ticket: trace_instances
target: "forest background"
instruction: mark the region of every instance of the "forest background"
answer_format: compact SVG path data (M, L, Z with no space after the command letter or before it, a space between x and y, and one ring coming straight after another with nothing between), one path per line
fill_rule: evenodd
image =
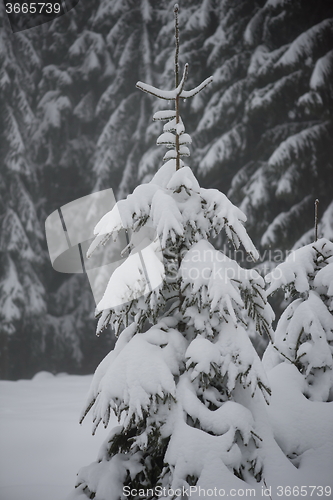
M87 278L84 274L65 275L52 270L46 244L44 225L48 215L67 203L95 191L112 188L117 200L123 198L139 184L150 180L161 163L163 153L155 142L162 124L152 122L151 117L161 104L134 88L138 79L167 90L173 78L174 52L173 0L81 0L75 9L48 24L13 34L1 2L0 10L0 378L29 378L42 369L52 372L91 373L114 344L110 330L95 338L94 302ZM246 229L261 253L257 264L249 264L245 255L237 254L221 239L214 243L247 266L254 265L265 274L284 259L286 252L313 241L314 200L319 197L319 235L333 240L333 3L329 0L182 0L180 4L181 68L187 61L191 67L189 86L193 87L212 74L215 81L191 101L182 103L182 116L193 141L191 148L191 167L203 187L219 189L247 214ZM284 305L278 295L273 303L278 318Z

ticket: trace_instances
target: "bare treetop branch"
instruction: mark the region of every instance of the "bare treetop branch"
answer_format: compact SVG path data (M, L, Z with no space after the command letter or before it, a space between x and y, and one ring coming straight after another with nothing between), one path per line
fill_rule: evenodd
M177 171L183 164L181 160L181 156L189 156L188 148L184 151L183 143L180 137L184 132L184 127L181 119L179 110L180 106L180 99L184 99L192 97L204 89L207 85L213 81L212 76L203 81L200 85L188 91L184 90L184 86L187 78L189 65L185 64L182 78L179 83L179 6L175 3L174 10L175 32L175 65L174 69L175 75L175 90L163 90L140 81L136 83L136 87L142 91L150 94L161 99L175 101L175 110L172 119L174 118L176 126L174 130L175 134L168 129L168 123L164 128L164 133L157 139L157 144L164 144L168 147L175 147L172 151L165 155L165 159L171 158L175 159ZM166 144L166 134L169 139ZM167 110L162 112L168 115ZM163 118L157 119L165 119L163 114ZM174 138L170 139L173 135Z

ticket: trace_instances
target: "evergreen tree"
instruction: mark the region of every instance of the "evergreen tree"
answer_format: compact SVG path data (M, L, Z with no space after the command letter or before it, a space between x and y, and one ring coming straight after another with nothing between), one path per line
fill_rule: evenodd
M269 397L270 391L261 362L249 339L246 330L254 320L258 332L271 335L272 312L266 300L263 280L255 270L245 270L209 243L207 238L223 229L236 248L242 243L246 251L256 259L258 254L243 225L246 216L218 190L201 188L189 167L185 166L182 157L189 155L190 136L186 133L179 112L180 101L195 95L210 82L210 77L191 91L184 90L188 69L186 64L182 78L178 78L178 5L175 9L176 32L175 89L168 92L139 81L137 87L147 93L175 103L175 109L157 110L153 119L167 121L156 143L168 146L164 164L149 183L142 184L104 216L95 228L96 239L87 254L92 254L98 246L117 239L125 229L131 238L124 252L128 252L128 258L111 275L103 297L97 307L99 317L98 332L111 324L118 336L116 347L97 367L82 420L91 409L94 417L94 433L101 421L107 428L112 410L119 419L119 426L114 428L102 448L97 461L79 471L76 490L70 498L108 500L122 498L125 487L138 493L129 493L129 497L157 498L157 486L174 489L196 485L207 488L243 486L245 481L253 482L261 480L263 473L269 475L273 462L283 468L283 457L265 423L265 400ZM149 226L155 236L145 240ZM264 449L269 441L270 454Z
M292 247L305 232L300 220L311 214L314 196L320 191L322 207L326 209L331 201L332 179L331 123L332 93L330 81L331 70L332 30L331 24L332 10L331 2L324 0L316 4L303 1L292 2L214 1L198 2L194 0L186 4L181 17L184 42L183 60L188 60L202 78L213 72L214 83L204 95L200 94L184 106L183 115L190 124L194 155L193 168L204 183L227 189L230 199L241 207L248 217L248 228L257 245L277 247L286 250ZM166 22L157 37L154 63L158 68L164 62L159 84L165 84L172 68L172 55L170 49L171 28ZM139 179L150 180L154 172L154 165L145 166L144 159L154 157L150 148L140 162ZM290 56L295 51L298 57Z
M312 401L332 401L333 395L333 289L333 243L323 237L313 243L300 248L289 254L285 262L281 264L265 278L271 285L266 293L270 294L282 287L290 299L290 303L283 313L278 323L274 338L274 343L267 348L264 357L266 367L271 368L282 361L295 365L304 378L303 394Z
M0 13L0 112L2 120L0 124L0 271L0 326L1 348L1 377L23 376L24 373L31 371L34 358L41 354L43 341L41 326L46 309L45 290L41 280L41 271L45 256L42 246L43 236L36 208L38 201L38 172L35 165L32 161L29 149L29 134L35 122L35 116L31 108L34 85L34 76L40 65L40 59L29 39L23 32L13 36L1 4Z
M67 14L42 27L30 31L34 45L43 40L40 53L43 64L39 77L36 92L36 124L31 135L33 156L36 163L41 166L41 189L45 197L43 201L43 219L63 205L90 193L94 186L91 174L94 150L93 145L97 138L96 133L95 107L100 87L106 79L112 75L113 67L102 35L89 29L95 6L94 2L87 4L80 4ZM87 277L83 275L65 276L50 270L45 275L45 285L48 290L48 311L45 328L47 335L45 350L46 369L54 371L68 371L70 366L77 371L86 373L92 370L95 363L99 361L112 345L112 339L101 339L98 346L94 346L94 361L90 358L92 343L89 333L93 327L93 316L90 312L94 306L93 299Z
M52 270L48 260L43 226L46 218L51 212L74 198L91 192L92 188L87 181L87 171L89 164L84 157L92 154L91 142L84 134L74 137L70 135L70 127L78 128L71 117L73 88L79 78L63 63L57 64L65 40L58 36L63 30L69 41L73 41L76 28L71 17L59 22L60 18L48 25L40 26L28 31L12 34L6 14L1 16L1 85L0 94L1 118L0 141L1 145L0 266L1 373L1 377L8 378L29 377L40 370L65 371L74 366L76 370L90 371L112 345L112 340L102 338L93 360L82 368L83 360L91 350L90 330L93 326L93 315L89 312L94 305L87 278L83 276L75 276L67 281ZM67 31L62 29L68 21Z
M98 99L96 109L96 116L102 126L96 145L93 168L95 175L96 188L101 189L106 185L112 186L119 199L128 193L137 185L138 177L138 159L145 157L147 162L146 152L152 142L152 134L147 134L147 126L151 112L151 102L143 95L138 94L134 89L135 82L139 79L143 79L150 84L154 84L154 42L161 24L161 10L163 2L152 2L148 0L117 2L111 3L107 0L102 0L93 18L93 28L104 34L108 51L112 56L115 68L114 74L109 78ZM132 137L130 150L128 148L128 137ZM149 161L156 161L156 150L155 157Z
M143 70L149 71L149 42L146 24L150 22L151 10L148 2L143 2L138 10L132 2L123 6L122 16L116 4L107 6L100 2L87 3L81 3L66 15L56 19L51 23L34 30L31 37L35 45L43 39L40 54L43 64L39 77L36 95L36 122L32 135L32 151L35 162L41 166L41 189L45 195L42 212L45 217L61 206L92 191L110 186L116 191L126 189L126 184L135 180L130 164L144 149L140 134L145 106L133 93L133 85ZM48 333L47 349L48 369L65 370L70 366L78 370L91 370L112 345L113 339L102 338L93 349L90 333L93 323L92 313L93 299L86 276L73 276L69 278L49 272L46 277L49 299L46 329ZM133 139L133 150L128 160L127 146L124 141L124 124L128 125L127 133L136 135L138 140ZM122 169L129 173L120 187ZM139 65L137 47L143 48ZM95 361L90 357L91 350L95 353Z
M180 18L182 33L181 65L188 61L192 69L187 83L192 86L213 73L214 81L205 91L182 103L182 114L192 138L192 169L202 185L220 188L248 217L248 231L257 246L287 249L308 244L313 238L312 230L301 222L310 218L314 196L320 196L323 234L329 240L333 223L332 206L332 146L331 135L332 84L332 4L330 0L285 2L244 0L190 0L183 3ZM31 110L23 115L34 116L33 124L24 128L24 161L33 162L38 171L38 183L23 181L41 223L55 209L94 190L112 187L118 199L125 197L138 183L151 181L162 154L153 146L158 123L149 124L151 114L161 109L161 104L133 90L135 82L139 79L161 88L166 88L173 70L171 2L143 0L137 1L82 0L69 13L47 24L10 36L16 50L5 49L6 66L11 65L23 76L19 79L11 78L12 92L22 96L23 87ZM60 319L42 331L58 331L60 340L63 325L77 323L91 325L80 304L88 297L88 286L81 277L67 279L43 269L43 284L50 298L49 313ZM77 329L71 345L87 344L89 327ZM76 292L76 300L66 304L65 316L70 315L73 319L62 320L62 296L74 297ZM15 133L9 134L3 118L3 136L15 137ZM21 98L12 106L23 110L24 102ZM53 346L50 333L46 348L51 354ZM63 350L64 345L54 358L55 368ZM16 149L3 139L3 156L7 147ZM223 241L219 238L216 245L221 249ZM16 267L22 256L16 256Z
M311 228L304 227L303 220L309 220L315 195L319 192L323 208L327 207L332 199L332 108L332 50L333 46L332 3L324 0L314 4L306 1L288 2L277 2L268 0L261 6L248 2L221 2L218 11L220 28L211 39L211 55L209 59L215 66L214 75L217 87L206 107L204 114L198 126L198 131L206 130L212 137L196 155L200 163L199 169L205 174L222 169L226 172L223 181L231 179L231 188L228 195L248 216L249 230L258 244L288 250ZM237 26L235 20L236 11L241 17ZM222 63L214 56L218 53L223 56ZM306 243L312 241L309 231Z
M248 228L257 245L277 247L286 250L294 245L305 233L300 220L310 215L315 194L320 193L322 207L326 210L331 200L332 185L331 144L331 120L332 94L330 82L332 39L331 17L332 9L331 2L324 0L315 5L305 1L291 2L260 2L231 0L222 2L192 0L184 5L180 18L183 40L182 62L188 61L202 79L213 72L214 82L205 94L199 94L183 105L183 116L190 125L194 156L192 168L205 185L213 185L227 191L231 200L242 208L248 217ZM170 77L173 58L171 47L172 25L166 18L167 11L158 10L154 5L151 11L154 22L155 44L151 44L151 75L156 86L164 86ZM140 130L146 131L140 138L141 149L136 150L139 156L138 166L131 162L131 179L146 182L155 174L158 155L151 139L156 127L148 126L149 105L145 100L147 113L142 118ZM295 51L299 54L294 58L289 55ZM159 110L159 103L155 103L154 110ZM122 186L126 185L124 172ZM308 233L307 244L312 239ZM121 196L127 192L121 189Z

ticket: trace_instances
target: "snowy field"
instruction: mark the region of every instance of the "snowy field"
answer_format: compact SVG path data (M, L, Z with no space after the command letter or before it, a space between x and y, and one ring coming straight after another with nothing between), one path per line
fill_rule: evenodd
M91 434L91 418L80 426L78 422L92 376L76 376L62 375L54 376L46 372L40 372L32 380L8 381L0 381L0 500L63 500L74 487L77 472L79 468L95 460L99 447L106 435L104 428L99 429L94 437Z
M72 376L61 374L54 376L46 372L40 372L32 380L8 381L0 381L0 500L64 500L73 488L78 470L96 459L99 447L108 434L102 427L97 430L96 437L91 435L92 422L89 415L81 427L78 423L80 413L84 405L92 376ZM296 448L302 455L302 464L289 484L333 486L333 403L314 403L307 400L300 394L301 379L291 366L282 363L269 374L273 395L269 411L269 420L273 425L276 437L280 445L291 454ZM275 470L275 484L288 485L286 477L282 478L279 472ZM325 495L322 498L333 498Z

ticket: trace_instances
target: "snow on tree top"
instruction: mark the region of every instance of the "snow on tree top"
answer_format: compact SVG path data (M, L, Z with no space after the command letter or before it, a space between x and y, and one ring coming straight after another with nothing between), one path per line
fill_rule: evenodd
M176 161L174 160L170 160L160 167L150 182L153 184L157 184L157 185L162 187L165 188L169 182L172 176L176 171Z
M91 245L87 253L89 257L100 244L105 244L111 235L115 241L121 229L130 229L134 231L149 219L161 239L163 249L169 237L174 241L177 236L183 238L190 218L192 227L198 232L193 237L198 240L201 236L208 237L210 231L217 235L223 227L228 237L238 249L241 242L245 249L254 259L258 258L258 253L250 238L247 234L242 222L246 221L246 217L243 212L231 203L225 195L215 189L207 189L201 188L190 168L184 167L177 171L174 158L165 163L150 182L139 186L124 200L119 201L110 212L105 215L97 225L94 232L97 237ZM186 199L176 195L184 189L197 197ZM208 220L212 227L208 230Z
M210 83L212 82L213 78L209 77L198 86L189 91L185 91L184 88L188 73L188 64L186 63L184 67L183 75L179 84L179 36L178 13L178 6L174 6L175 22L175 34L176 42L175 65L175 81L176 89L169 91L163 90L142 82L137 82L136 87L145 92L162 99L175 101L175 109L173 113L166 110L160 111L154 114L154 119L161 119L159 120L169 119L169 122L163 127L164 132L157 138L157 145L163 144L172 149L172 152L166 155L164 159L174 158L176 162L176 170L183 166L180 156L189 156L190 152L184 145L192 143L191 139L189 135L185 133L185 129L179 113L179 109L180 99L184 99L192 97L197 94Z
M197 180L192 171L189 167L183 167L183 168L175 172L168 183L167 186L168 189L173 190L179 189L179 187L184 187L188 190L194 191L199 194L200 192L200 186Z

